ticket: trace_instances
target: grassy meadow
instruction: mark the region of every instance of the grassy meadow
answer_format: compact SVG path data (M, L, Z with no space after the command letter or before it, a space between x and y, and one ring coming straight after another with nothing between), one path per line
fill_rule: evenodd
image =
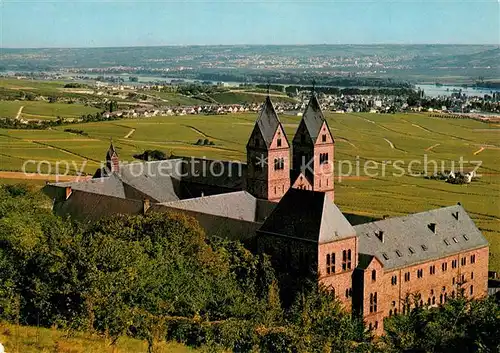
M83 115L94 114L100 111L100 109L80 104L55 103L51 103L43 101L0 101L0 117L15 118L18 113L20 108L22 108L19 118L29 120L54 120L58 117L67 118L78 118Z
M115 346L110 346L111 340L103 337L86 333L68 332L60 330L14 325L4 323L0 323L0 341L5 347L6 353L118 353L133 353L146 352L148 346L146 342L125 337L120 338L117 342ZM163 342L158 344L156 348L158 353L193 353L197 351L179 343L167 343Z
M357 113L353 114L340 114L326 113L327 119L335 139L336 176L336 202L343 211L377 217L401 215L461 203L470 214L491 243L491 268L500 271L500 130L500 126L487 124L472 120L432 118L425 114L402 114L386 115ZM73 174L82 168L85 173L92 174L104 158L111 137L122 160L133 161L132 155L147 149L159 149L171 154L234 160L245 160L245 146L257 115L249 113L220 116L181 116L134 119L74 125L70 128L86 131L88 137L64 132L65 126L39 131L0 129L0 171L20 171L26 159L47 160L42 170L54 172L55 162L63 160L76 162L70 168ZM424 179L420 174L424 169L424 157L428 162L428 173L434 172L433 161L449 170L455 161L456 170L461 157L466 161L481 161L481 166L477 172L482 176L468 185L453 185L441 181ZM301 118L294 116L280 115L288 137L292 139ZM359 176L341 177L340 173L348 173L348 161L356 171L356 161L360 166ZM197 140L206 138L214 142L214 146L195 146ZM465 163L464 170L471 170L476 163ZM366 173L363 167L368 159L371 167ZM28 171L35 171L34 165L28 165ZM400 177L402 167L406 172Z

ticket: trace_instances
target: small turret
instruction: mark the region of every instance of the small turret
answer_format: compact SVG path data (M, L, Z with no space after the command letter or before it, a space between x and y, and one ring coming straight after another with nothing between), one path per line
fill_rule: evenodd
M113 145L113 144L111 140L110 145L110 146L107 152L106 157L106 169L111 173L118 173L120 168L118 155Z

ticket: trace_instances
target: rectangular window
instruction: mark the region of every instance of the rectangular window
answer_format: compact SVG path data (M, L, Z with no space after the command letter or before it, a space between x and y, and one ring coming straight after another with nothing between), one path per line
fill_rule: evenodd
M411 277L410 276L410 272L406 272L405 275L405 282L406 282L410 281Z
M331 253L326 255L326 270L327 274L335 273L335 253Z
M329 155L328 153L320 153L320 164L323 164L328 163L328 159Z
M418 270L417 271L417 278L422 278L423 276L423 271L424 270L420 269Z
M462 257L464 258L461 258L461 266L465 266L466 264L466 257Z
M282 142L281 138L278 138L277 141L277 147L281 147L282 146Z
M442 270L443 272L447 271L447 262L443 262L445 263L442 263Z
M435 265L431 265L433 266L430 266L430 274L433 275L435 274Z
M323 134L322 137L322 142L326 142L327 138L326 134Z
M350 248L347 252L347 268L350 269L352 268L351 255L351 251Z
M457 266L457 260L452 260L452 269L455 269Z
M370 294L370 313L377 312L377 292Z
M398 284L397 283L397 276L395 275L393 276L392 276L391 280L391 284L394 285Z
M343 250L342 255L342 271L346 271L347 267L347 251L345 250Z
M473 264L475 263L475 255L471 255L470 258L470 263Z
M470 288L470 294L472 297L473 293L473 285L471 285Z

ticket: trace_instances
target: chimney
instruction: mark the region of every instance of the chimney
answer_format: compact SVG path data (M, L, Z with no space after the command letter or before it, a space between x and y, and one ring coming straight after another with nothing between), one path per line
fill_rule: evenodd
M146 199L143 200L143 214L145 214L148 210L150 207L150 200L146 198Z
M72 193L72 188L69 186L68 185L65 189L65 200L67 200L70 196Z
M380 230L377 233L376 231L376 236L383 244L384 240L384 231Z
M436 223L429 223L428 226L429 229L435 234L436 234Z
M457 211L453 213L452 212L453 217L458 221L459 217L459 212Z

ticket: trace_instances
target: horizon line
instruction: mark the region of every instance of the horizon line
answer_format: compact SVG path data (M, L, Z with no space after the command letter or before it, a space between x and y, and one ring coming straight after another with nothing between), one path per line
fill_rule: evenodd
M102 49L125 48L149 48L172 47L239 47L243 46L252 47L267 46L271 47L284 46L297 46L295 47L304 46L432 46L430 45L439 46L487 46L500 48L500 43L310 43L308 44L170 44L148 45L134 45L112 46L59 46L49 47L39 46L41 47L33 46L22 47L12 46L0 46L0 49L82 49Z

